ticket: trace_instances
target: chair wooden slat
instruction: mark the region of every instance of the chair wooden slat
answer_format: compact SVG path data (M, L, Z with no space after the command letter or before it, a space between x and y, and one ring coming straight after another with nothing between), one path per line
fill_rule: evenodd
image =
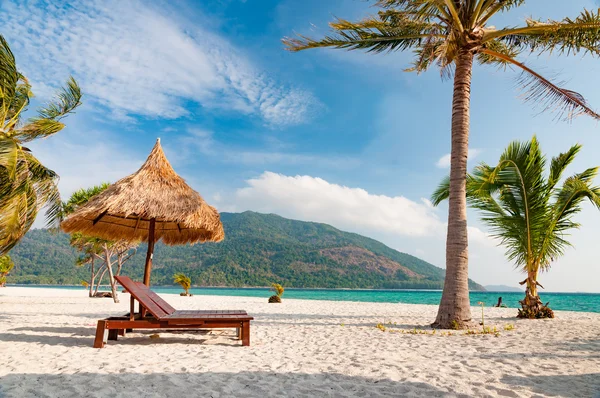
M165 311L150 298L144 290L140 289L135 282L128 277L124 276L115 276L115 278L132 296L156 318L160 319L170 315Z
M176 309L163 299L155 292L141 282L134 282L141 290L145 291L148 296L160 307L169 315L176 311Z

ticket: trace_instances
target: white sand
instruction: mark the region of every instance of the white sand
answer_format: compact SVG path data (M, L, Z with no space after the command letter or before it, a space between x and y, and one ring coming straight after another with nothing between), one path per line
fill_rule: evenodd
M172 334L161 332L158 339L149 338L150 332L130 334L117 342L109 341L105 349L91 348L97 319L111 315L122 315L128 311L129 295L121 294L121 304L115 304L109 299L88 299L83 291L8 287L0 290L0 397L130 397L258 397L279 396L302 397L343 397L418 396L422 397L485 396L529 397L533 396L600 397L600 314L557 312L557 319L542 321L521 321L513 318L516 309L485 309L488 323L502 329L500 338L488 335L466 336L459 332L452 336L400 334L377 329L376 324L383 321L397 322L393 328L428 330L425 326L434 319L436 307L425 305L315 301L284 299L283 304L266 304L266 298L196 296L191 298L163 295L178 309L245 309L256 318L251 327L251 347L242 347L229 330L200 333ZM510 323L515 325L515 331L504 331L503 326ZM473 316L480 314L479 308L473 308Z

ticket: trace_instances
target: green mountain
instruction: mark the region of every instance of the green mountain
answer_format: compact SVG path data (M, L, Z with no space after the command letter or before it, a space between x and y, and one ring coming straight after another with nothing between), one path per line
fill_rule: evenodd
M226 235L224 242L170 247L157 243L153 261L152 284L157 285L172 285L172 274L179 272L188 274L196 286L268 286L275 281L288 287L323 288L396 288L439 289L443 287L444 270L413 256L394 250L375 240L356 234L344 232L325 224L296 221L271 214L246 213L221 213ZM76 268L74 264L78 254L68 244L68 234L55 234L43 229L30 231L18 246L9 253L15 262L15 269L8 278L9 283L62 284L78 284L89 277L86 268ZM124 267L124 273L136 279L142 279L146 245L140 245L138 252ZM470 287L474 290L485 290L481 286L470 280Z

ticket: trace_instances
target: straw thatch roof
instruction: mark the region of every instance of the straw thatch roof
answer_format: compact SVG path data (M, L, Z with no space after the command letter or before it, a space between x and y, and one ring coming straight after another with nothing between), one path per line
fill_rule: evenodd
M83 205L62 222L61 227L66 233L77 232L110 240L123 239L131 241L148 241L150 220L155 217L155 241L161 239L168 245L224 240L224 232L219 213L216 209L206 203L200 195L186 184L183 178L177 175L165 156L159 139L145 162L137 172L118 181Z

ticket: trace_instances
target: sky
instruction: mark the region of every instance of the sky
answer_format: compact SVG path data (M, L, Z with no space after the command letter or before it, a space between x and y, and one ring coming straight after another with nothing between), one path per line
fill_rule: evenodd
M36 96L33 106L47 101L72 74L84 92L83 105L63 122L68 126L57 135L29 146L42 162L61 176L59 187L65 199L76 190L106 181L113 182L139 169L158 137L175 170L218 211L275 213L293 219L320 222L377 239L391 247L444 267L447 204L434 208L428 199L449 168L452 81L443 80L436 68L419 75L402 71L411 64L411 53L369 54L328 49L292 53L285 51L280 38L298 33L318 37L328 32L327 23L336 17L354 20L377 13L371 2L360 0L253 0L151 1L85 0L69 2L3 0L0 4L1 33L7 38L21 71L29 78ZM473 74L470 149L470 167L482 161L494 164L509 141L530 139L536 133L549 158L579 142L584 148L569 170L574 173L599 164L600 127L596 121L582 116L567 124L523 101L516 83L518 72L476 65ZM570 236L573 246L539 278L548 291L600 292L600 262L596 245L600 234L600 213L587 203L576 219L583 225ZM479 283L517 286L523 276L506 258L474 211L469 211L469 276ZM592 106L600 110L599 60L581 56L524 56L520 59L543 74L565 82L565 86L584 95ZM496 26L518 26L528 17L561 19L598 6L593 0L528 0L526 5L490 21ZM41 216L35 226L44 226Z

